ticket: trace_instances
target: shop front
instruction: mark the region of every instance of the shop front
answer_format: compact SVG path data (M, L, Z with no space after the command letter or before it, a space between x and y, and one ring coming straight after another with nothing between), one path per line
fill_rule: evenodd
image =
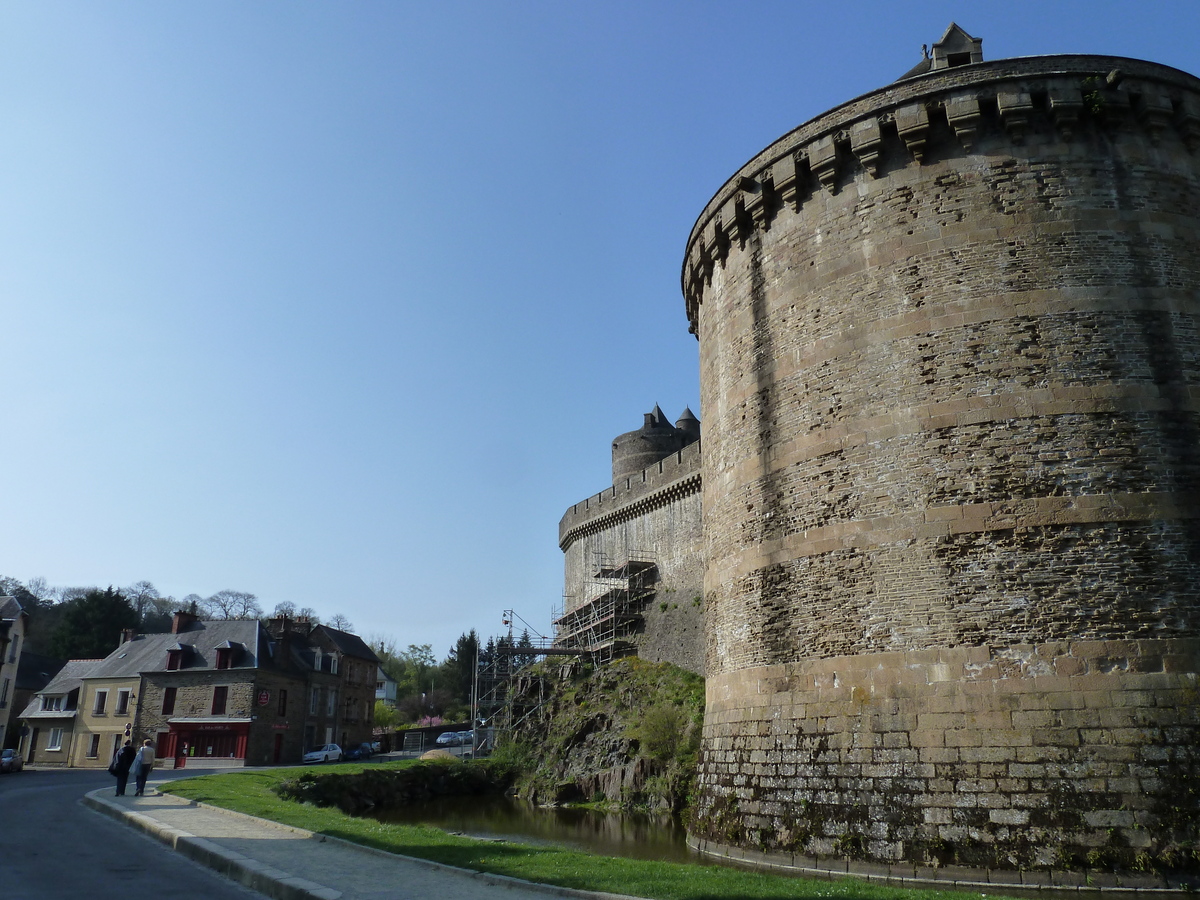
M244 765L251 718L206 717L202 719L177 718L168 720L169 731L159 735L157 754L164 759L174 759L176 769L190 764L222 761L227 765L240 760Z

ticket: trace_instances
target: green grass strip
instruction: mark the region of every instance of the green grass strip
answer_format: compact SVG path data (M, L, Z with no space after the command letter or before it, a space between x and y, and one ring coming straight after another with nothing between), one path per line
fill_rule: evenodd
M324 808L282 800L271 789L280 782L298 777L305 768L250 770L192 778L158 785L164 792L395 853L469 869L571 888L610 892L660 900L769 900L773 898L861 898L872 900L960 900L988 895L920 889L888 888L848 877L832 881L784 876L714 865L671 863L598 856L575 850L473 839L454 835L433 827L380 823L368 818L349 817L335 808ZM320 766L319 773L361 771L363 763ZM403 762L381 764L386 766L407 765Z

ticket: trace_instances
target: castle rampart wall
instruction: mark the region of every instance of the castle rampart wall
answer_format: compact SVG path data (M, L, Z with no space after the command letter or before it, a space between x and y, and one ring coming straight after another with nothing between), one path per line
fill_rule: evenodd
M1200 807L1200 245L1200 80L1165 67L1127 59L1073 56L1004 60L924 75L870 93L805 124L758 155L717 193L691 233L683 277L689 317L700 339L709 693L702 758L699 839L788 853L974 866L1166 865L1197 835Z
M654 661L668 661L694 672L704 672L703 599L704 549L701 522L700 444L695 442L631 478L571 507L560 523L560 544L564 553L564 610L570 612L603 590L594 581L598 559L603 558L615 564L629 559L631 554L652 552L657 569L654 596L643 611L644 627L634 639L640 657Z

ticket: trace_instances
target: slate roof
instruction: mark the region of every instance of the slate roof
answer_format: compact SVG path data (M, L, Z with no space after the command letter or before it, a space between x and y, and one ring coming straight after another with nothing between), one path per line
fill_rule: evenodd
M0 596L0 620L14 620L19 615L23 613L24 609L16 598L9 596Z
M180 671L216 668L216 649L229 644L240 645L243 651L234 662L233 669L259 667L260 626L257 620L193 621L185 631L179 633L141 634L115 649L89 677L130 677L146 672L167 671L168 650L180 646L186 647L190 650L183 659Z
M326 634L342 654L360 659L368 660L379 664L380 660L365 642L357 635L324 625L318 625L314 630L319 630Z
M68 661L58 673L27 705L19 718L56 718L73 717L77 710L42 711L41 706L41 695L66 695L82 687L84 678L88 677L105 661L97 659L76 659Z

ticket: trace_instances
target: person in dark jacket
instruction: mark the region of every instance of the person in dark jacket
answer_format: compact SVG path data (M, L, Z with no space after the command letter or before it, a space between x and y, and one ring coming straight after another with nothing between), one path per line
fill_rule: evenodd
M131 741L127 740L124 744L114 755L109 770L117 779L116 796L124 796L131 767L136 755Z

